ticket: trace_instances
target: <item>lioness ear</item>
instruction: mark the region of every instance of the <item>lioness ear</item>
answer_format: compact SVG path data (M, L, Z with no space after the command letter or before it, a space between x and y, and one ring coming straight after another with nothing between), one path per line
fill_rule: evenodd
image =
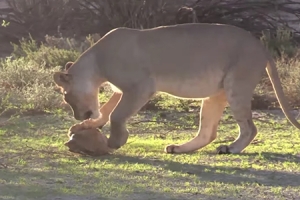
M67 62L65 65L65 70L68 70L73 64L73 62Z
M67 86L70 82L71 78L71 75L66 73L60 72L55 72L53 76L54 82L59 86L63 87Z

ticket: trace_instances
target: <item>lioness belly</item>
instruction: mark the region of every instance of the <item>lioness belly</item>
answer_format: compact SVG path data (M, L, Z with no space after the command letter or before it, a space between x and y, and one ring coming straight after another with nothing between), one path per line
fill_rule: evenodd
M166 93L173 96L181 98L202 99L213 95L219 92L223 89L222 87L222 83L219 77L208 77L203 79L202 80L200 76L198 79L194 79L176 80L174 78L170 79L166 78L158 80L157 79L156 86L157 91Z

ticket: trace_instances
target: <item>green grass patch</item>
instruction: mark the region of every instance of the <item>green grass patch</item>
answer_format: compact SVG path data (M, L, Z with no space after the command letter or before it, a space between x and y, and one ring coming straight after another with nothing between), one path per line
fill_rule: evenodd
M88 199L163 199L294 199L299 196L300 186L300 159L297 155L300 148L300 137L296 129L283 120L279 120L274 115L266 115L255 121L259 129L259 133L257 137L244 153L239 155L217 155L213 152L221 144L227 144L233 141L238 134L238 129L229 112L226 111L219 127L219 137L211 144L199 151L189 154L171 155L163 152L163 148L169 144L185 142L193 137L197 130L198 112L177 113L173 112L141 112L129 121L130 138L125 146L118 150L112 155L95 158L75 155L67 151L63 144L68 139L66 134L69 127L75 123L72 117L65 114L26 116L12 119L0 128L1 147L0 152L0 199ZM108 134L109 124L102 129L104 133Z

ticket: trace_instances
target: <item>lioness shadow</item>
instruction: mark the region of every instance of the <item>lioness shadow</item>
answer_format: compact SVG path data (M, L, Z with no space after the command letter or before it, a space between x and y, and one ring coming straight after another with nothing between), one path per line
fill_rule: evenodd
M267 152L257 153L245 153L247 152L240 154L240 156L249 156L253 157L256 156L262 157L262 158L271 162L278 162L278 161L282 162L289 161L287 162L292 162L300 164L300 157L294 156L296 155L288 154L283 154Z
M285 186L283 187L291 186L293 187L300 186L300 174L295 174L284 172L264 170L259 170L251 168L228 167L216 166L205 165L199 164L186 164L173 161L166 161L155 159L151 159L135 157L120 155L112 155L108 156L102 157L96 159L102 160L103 159L108 159L113 160L116 164L126 162L134 164L136 163L143 164L150 164L154 166L162 167L166 170L188 174L192 175L196 175L200 179L204 181L214 182L215 181L225 183L240 185L241 182L254 183L264 186ZM287 155L287 160L282 160L285 156L284 154L268 153L263 153L264 158L274 161L286 161L288 160L292 162L299 163L300 161L298 157L291 155ZM255 154L244 154L247 155L257 155Z

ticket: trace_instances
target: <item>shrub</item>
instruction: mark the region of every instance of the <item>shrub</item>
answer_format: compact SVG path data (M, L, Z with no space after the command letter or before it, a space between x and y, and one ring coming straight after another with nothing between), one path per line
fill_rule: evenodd
M300 70L299 59L297 45L295 44L292 32L288 29L278 28L275 34L272 34L268 31L264 31L260 39L262 42L271 53L275 60L278 71L286 97L288 98L293 107L298 107L300 104L299 90L300 84L300 78L299 74ZM275 95L270 80L265 72L264 75L258 86L256 87L253 102L253 108L260 109L265 109L278 107L279 105Z
M23 58L27 61L35 62L36 64L47 68L52 67L60 66L64 66L66 62L70 61L74 61L80 55L80 51L71 45L73 43L68 43L69 39L67 38L59 38L59 44L53 43L50 36L46 36L46 43L43 43L39 46L36 41L31 38L27 39L22 38L19 45L13 43L14 50L12 54L13 58ZM52 42L50 44L47 42ZM66 45L69 44L69 46Z
M288 97L290 102L293 106L298 108L300 105L300 98L299 94L300 88L300 60L298 56L294 56L293 58L289 58L283 57L279 60L278 59L277 65L281 80L283 88L287 97Z
M62 100L57 91L52 79L52 73L58 70L58 67L49 69L42 67L33 61L28 61L24 58L19 58L15 60L8 58L6 60L2 60L1 64L0 83L1 105L1 110L15 110L19 112L28 111L37 111L37 112L56 109L61 107Z
M48 68L50 67L63 66L69 61L75 61L81 53L91 46L100 38L99 34L92 34L85 37L81 40L76 40L73 38L56 37L47 35L45 37L45 42L40 44L37 43L31 36L27 39L23 38L19 41L19 44L12 43L14 49L12 55L13 58L24 58L28 61L34 62L38 65Z
M21 40L19 45L14 44L14 51L11 57L4 60L0 63L1 70L0 79L1 105L1 109L16 109L22 111L40 111L55 110L59 108L63 108L61 95L57 91L53 81L52 75L54 71L61 70L67 61L75 61L79 55L97 41L101 37L98 35L90 35L81 39L57 37L46 35L45 42L39 45L36 41L31 38ZM285 93L294 107L300 104L298 93L300 86L300 77L299 75L300 61L297 55L296 48L291 41L292 36L288 31L280 30L274 37L270 35L266 34L260 39L274 55L277 61L277 65ZM168 109L180 111L187 111L195 105L199 106L200 102L192 100L182 100L163 94L158 94L145 105L143 109ZM265 109L274 105L278 106L277 100L274 97L273 89L267 76L264 76L262 80L256 89L253 102L253 108ZM99 95L101 103L106 102L112 91L109 86L101 90Z
M72 38L68 38L48 36L45 37L45 43L39 44L32 38L20 40L19 45L13 43L14 50L10 57L1 60L0 65L1 70L0 79L0 90L1 94L0 109L2 110L13 110L19 112L33 111L38 112L49 110L54 110L59 108L63 108L61 95L56 91L58 91L53 81L53 72L62 69L66 62L71 61L75 61L80 54L82 52L91 46L99 37L99 35L90 35L82 40L75 40Z
M264 31L260 39L262 42L271 53L274 57L286 56L291 57L295 56L297 52L297 47L294 41L292 40L294 39L292 31L288 29L278 28L275 33L276 34L272 34L268 31Z

